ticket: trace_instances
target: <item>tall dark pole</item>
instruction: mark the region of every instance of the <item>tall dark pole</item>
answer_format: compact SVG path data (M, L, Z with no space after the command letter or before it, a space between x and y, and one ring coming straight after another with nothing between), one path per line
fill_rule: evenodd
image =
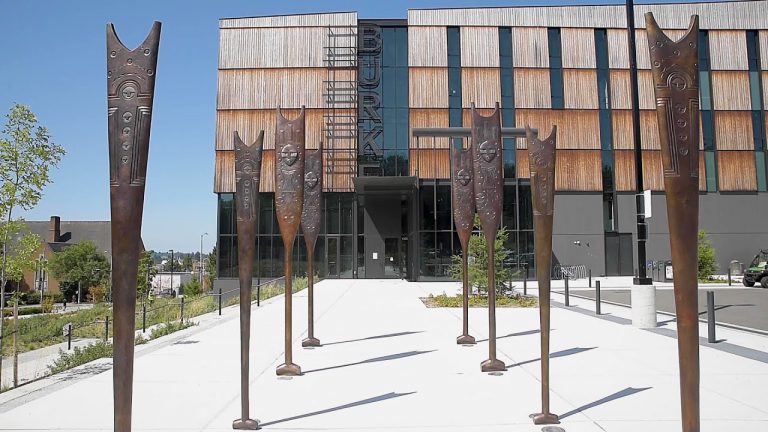
M172 296L174 292L173 287L173 281L174 261L174 250L172 249L170 250L171 254L171 258L170 277L170 286L171 294Z
M646 251L647 229L643 207L643 169L641 143L638 83L635 34L634 5L632 0L626 0L626 9L628 36L628 51L630 71L633 135L635 159L636 183L636 205L637 227L637 261L638 273L632 282L636 285L651 285L651 278L647 278L646 267Z

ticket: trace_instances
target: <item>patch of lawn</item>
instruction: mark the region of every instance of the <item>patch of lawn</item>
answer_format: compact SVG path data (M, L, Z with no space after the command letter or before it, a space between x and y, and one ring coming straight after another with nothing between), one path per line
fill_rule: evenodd
M432 308L445 307L458 308L463 306L463 300L461 296L449 296L445 294L434 296L430 294L427 298L421 298L422 302L428 307ZM521 307L523 308L536 307L538 303L536 297L527 297L520 295L512 296L496 296L496 307ZM483 297L476 295L469 296L469 307L488 307L488 301L487 297Z

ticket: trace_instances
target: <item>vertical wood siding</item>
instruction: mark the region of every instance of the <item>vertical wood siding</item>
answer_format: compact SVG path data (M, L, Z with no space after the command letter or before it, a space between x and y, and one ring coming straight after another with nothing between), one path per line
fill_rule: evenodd
M235 191L235 166L234 151L216 151L215 154L214 192L215 193L226 193Z
M501 103L500 74L499 68L462 68L461 72L462 84L462 107L470 107L473 101L477 107L494 107L497 102Z
M650 189L654 191L660 191L664 190L663 175L663 167L662 163L661 152L657 150L642 150L643 160L643 185L645 189Z
M529 154L528 150L518 149L516 152L516 178L530 178Z
M327 77L325 68L309 68L307 69L244 69L222 70L218 71L218 88L217 109L270 109L279 105L288 108L300 108L303 104L308 108L324 108L323 94L324 90L323 82Z
M609 67L613 69L629 69L628 50L627 33L626 29L607 29L608 53Z
M545 68L549 68L549 58L547 28L527 27L512 27L512 41L513 47L512 51L514 67Z
M563 68L581 68L592 69L596 68L596 56L594 30L590 28L561 28L562 54L562 64Z
M219 69L244 68L289 68L324 67L323 61L324 49L326 42L328 29L321 27L282 27L280 28L249 28L227 29L220 29Z
M611 105L612 109L631 109L631 95L630 74L628 70L610 70ZM638 70L638 92L640 109L645 110L655 110L655 98L652 74L650 70Z
M448 68L409 68L409 106L412 108L449 108L448 96Z
M602 191L602 167L600 151L582 150L556 150L556 169L555 178L556 190L561 191Z
M713 108L716 110L751 110L751 105L749 79L749 73L745 71L712 71L711 75L713 99Z
M615 110L612 112L613 132L613 149L634 150L631 110ZM660 146L658 126L658 120L656 112L651 110L641 110L640 116L641 147L645 150L659 150Z
M428 127L449 127L449 113L448 109L415 109L411 108L409 111L409 129ZM449 148L449 138L443 138L421 137L418 144L422 148ZM410 143L409 146L413 149L418 148L416 139L411 132L409 139Z
M719 190L724 191L756 191L757 187L755 161L754 152L746 151L717 151L718 167L718 178Z
M539 129L540 136L547 136L553 125L558 125L557 149L600 149L599 128L599 112L592 110L551 110L517 109L516 114L516 126L521 127L528 126Z
M255 140L261 130L265 130L264 143L264 149L275 149L274 137L276 121L274 109L264 109L260 110L217 110L216 135L216 150L234 150L233 143L233 133L238 131L242 139L250 143ZM325 110L319 109L307 109L305 118L306 126L305 132L307 148L317 148L318 142L324 138L323 132L324 124L323 114ZM300 109L284 109L282 113L289 118L293 118L299 114ZM352 110L347 110L348 114L352 115L356 113Z
M567 109L598 109L597 75L595 69L563 69L564 100L564 107Z
M408 43L409 47L408 56L408 63L410 67L447 67L447 32L446 27L432 27L408 26Z
M768 70L768 30L761 30L759 33L760 57L761 61L761 67L763 71Z
M711 70L748 70L746 35L745 31L741 31L735 30L731 31L721 30L713 30L709 32L709 46Z
M549 82L550 78L548 69L530 69L516 68L513 70L514 78L514 88L515 104L516 108L551 108L551 95Z
M461 27L460 31L461 49L461 67L499 67L499 40L498 27Z
M448 149L440 149L436 150L430 149L422 149L420 150L410 150L409 161L409 169L412 176L417 176L421 178L425 178L446 179L450 178L450 154Z
M715 111L715 142L718 150L754 150L754 142L751 113L747 111Z

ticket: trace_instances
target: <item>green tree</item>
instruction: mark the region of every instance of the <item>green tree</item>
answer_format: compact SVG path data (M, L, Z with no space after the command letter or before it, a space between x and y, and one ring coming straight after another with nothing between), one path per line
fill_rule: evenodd
M64 148L52 142L47 128L38 124L37 118L27 106L15 104L6 116L6 122L0 134L0 212L4 220L4 225L10 225L13 220L13 213L15 209L29 210L35 207L41 199L43 190L51 181L49 175L51 169L57 167L65 152ZM9 236L12 232L8 226L3 232L2 243L3 251L2 264L0 270L0 316L3 316L7 265L9 261ZM0 318L0 335L3 331L3 320ZM2 351L3 338L0 338L0 351ZM2 371L2 357L0 357L0 371Z
M217 273L217 247L214 245L211 252L207 255L208 285L209 289L213 289L213 282L216 277Z
M4 251L7 256L5 266L5 277L6 281L19 282L23 279L24 272L35 268L35 253L40 246L40 237L31 232L21 220L15 220L1 225L0 226L0 238L7 239L7 246Z
M48 268L51 274L60 281L72 284L80 283L82 290L86 291L90 288L98 285L106 286L110 279L110 266L109 262L104 254L98 251L94 243L90 241L83 241L55 253L48 263Z
M189 254L185 254L182 259L181 270L184 271L191 271L193 267L193 263L192 256Z
M145 251L140 255L138 275L137 298L145 298L148 294L151 288L151 282L158 272L153 263L153 251Z
M706 280L711 279L713 274L718 270L718 267L715 250L708 238L707 233L703 230L698 231L698 280Z
M192 279L188 283L184 284L181 290L183 295L192 297L201 294L202 288L198 279L196 275L193 275Z
M475 288L480 296L486 296L488 288L487 265L488 261L487 246L485 235L481 233L475 233L470 238L468 249L468 277L470 289ZM496 291L499 296L506 294L504 283L510 279L511 271L503 266L509 252L504 246L508 238L508 232L504 226L497 233L494 243L494 251ZM448 271L451 277L457 280L462 280L462 260L460 255L454 255L452 259L452 263ZM474 222L474 230L480 230L480 220L476 214Z

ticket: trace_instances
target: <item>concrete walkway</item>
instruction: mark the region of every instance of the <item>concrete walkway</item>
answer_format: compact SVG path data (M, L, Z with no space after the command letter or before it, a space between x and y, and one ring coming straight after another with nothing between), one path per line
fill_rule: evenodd
M303 368L304 376L287 379L276 378L274 371L282 359L282 299L278 298L253 311L251 389L251 415L262 420L265 430L297 431L316 430L361 431L542 431L542 426L534 426L528 416L540 408L538 309L498 309L499 358L507 363L509 370L498 377L481 373L479 365L487 356L487 311L471 309L471 332L481 342L475 347L456 346L455 338L460 332L460 309L426 309L419 299L429 293L456 292L457 283L408 283L400 281L334 280L317 285L316 334L325 346L310 351L299 347L306 325L306 292L294 296L295 361ZM594 431L680 431L676 341L667 335L636 329L617 320L596 318L578 308L552 310L552 409L563 418L560 427L569 432ZM133 430L230 431L232 420L239 416L239 340L236 308L229 308L221 318L213 314L199 319L207 323L181 332L171 341L154 341L136 351ZM26 386L0 397L0 430L112 430L112 374L98 363L73 372L68 382L40 388L22 397L13 397ZM702 431L768 430L768 363L704 346L702 350ZM768 338L744 334L735 339L768 351Z

